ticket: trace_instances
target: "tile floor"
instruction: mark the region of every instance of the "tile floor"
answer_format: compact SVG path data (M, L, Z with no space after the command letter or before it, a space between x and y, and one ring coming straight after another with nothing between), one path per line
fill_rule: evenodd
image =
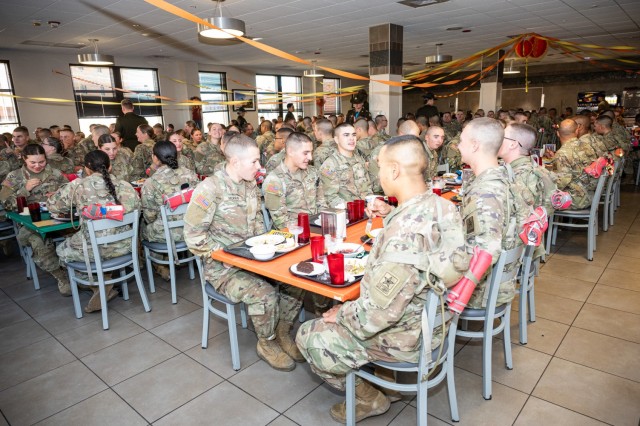
M150 297L153 311L145 314L138 296L132 289L130 302L118 298L109 304L110 331L103 331L98 313L75 319L70 298L60 298L53 280L41 277L42 290L36 292L25 278L23 265L17 255L0 258L0 424L93 425L104 424L131 425L146 424L169 425L322 425L333 424L327 409L344 398L317 379L305 363L288 374L269 369L255 354L256 335L250 330L239 329L242 370L235 372L231 367L226 322L211 319L209 349L200 348L202 301L198 281L188 281L186 269L179 271L179 304L171 305L167 283L156 281L158 290ZM505 370L499 341L495 341L493 399L486 402L481 396L481 344L461 340L456 357L456 384L462 425L638 425L640 408L640 262L640 191L632 186L623 187L622 207L611 230L598 236L598 248L593 262L586 261L585 234L562 231L556 247L541 271L536 283L537 321L529 325L529 343L525 346L518 344L517 303L512 318L514 370ZM363 421L363 425L415 425L415 403L409 396L383 416ZM429 392L429 424L444 425L450 422L445 386L441 385Z

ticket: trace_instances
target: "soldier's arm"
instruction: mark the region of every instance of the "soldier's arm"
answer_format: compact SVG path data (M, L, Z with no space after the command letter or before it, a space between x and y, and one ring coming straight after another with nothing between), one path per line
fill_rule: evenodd
M274 228L280 230L286 227L286 223L288 216L288 211L286 203L286 195L282 184L279 178L273 174L269 174L265 179L263 184L265 201L265 205L271 216Z
M55 214L60 213L69 213L73 203L73 195L79 189L77 189L81 181L79 179L59 188L56 192L49 197L47 201L47 207L50 212ZM75 205L74 207L79 211L83 206Z
M497 194L485 193L480 197L472 197L464 209L463 223L465 230L468 249L478 246L492 254L492 264L497 261L502 251L502 246L504 219L505 214L503 197L507 194ZM516 214L516 212L511 212L511 214Z
M568 186L572 179L573 175L572 170L572 166L569 162L566 156L562 153L558 152L554 158L554 163L555 171L557 178L556 182L558 189L563 190Z
M162 198L157 198L158 194L155 190L155 182L148 180L143 186L141 192L141 201L143 216L146 223L150 224L156 221L158 217L159 209L158 203Z
M209 228L211 227L217 207L213 184L207 180L198 185L193 194L184 217L184 240L191 252L198 256L209 256L212 252L220 247L216 242L212 240L209 234Z
M321 209L329 207L329 206L326 200L323 184L322 186L320 180L319 172L314 168L313 172L315 175L316 183L315 181L316 195L316 207L318 211ZM314 166L309 166L312 167Z
M146 177L145 172L144 156L144 152L143 145L138 145L135 150L133 156L132 161L133 177L138 178Z
M333 207L344 202L339 196L340 183L336 172L331 161L327 159L320 168L320 186L324 192L325 201L328 206Z

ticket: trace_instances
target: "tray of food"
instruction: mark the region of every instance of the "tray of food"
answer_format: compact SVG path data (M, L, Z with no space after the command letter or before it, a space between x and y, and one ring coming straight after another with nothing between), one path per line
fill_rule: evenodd
M312 262L312 258L292 265L291 264L290 271L293 275L307 279L334 288L343 288L354 284L360 281L364 274L366 263L366 258L362 259L352 258L345 258L345 283L341 284L332 284L329 273L326 269L324 264Z
M225 252L252 260L256 260L265 262L276 259L290 252L310 244L309 243L296 245L293 235L285 232L277 231L272 230L268 233L252 237L248 239L229 245L223 249Z

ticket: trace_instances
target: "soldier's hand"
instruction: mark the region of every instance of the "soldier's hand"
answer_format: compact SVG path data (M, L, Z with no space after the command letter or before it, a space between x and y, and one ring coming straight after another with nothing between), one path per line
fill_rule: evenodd
M35 178L27 180L25 186L26 190L30 192L32 189L41 184L41 180L36 178Z
M368 204L365 210L369 217L374 218L379 216L384 217L390 213L392 209L390 205L383 201L376 198L373 202Z

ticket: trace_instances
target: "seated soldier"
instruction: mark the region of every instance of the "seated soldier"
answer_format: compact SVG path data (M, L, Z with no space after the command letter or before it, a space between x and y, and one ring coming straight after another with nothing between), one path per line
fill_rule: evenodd
M224 150L227 161L215 169L213 174L198 185L193 194L184 218L184 236L186 244L194 254L202 257L206 279L218 292L234 302L243 302L247 305L248 313L252 320L258 337L257 355L275 369L288 372L295 368L295 360L304 361L289 333L303 301L294 298L283 292L279 294L275 287L257 275L211 259L212 252L230 244L264 233L264 222L260 206L260 191L256 185L255 176L261 166L259 161L260 155L256 142L245 135L238 134L225 143Z
M422 331L420 318L428 290L432 285L443 289L454 284L468 267L468 257L465 253L464 236L460 215L452 203L427 191L423 176L427 166L427 157L421 141L415 136L400 136L389 140L382 148L378 161L380 165L380 180L385 193L398 198L399 206L386 217L384 229L377 238L369 256L358 299L334 306L320 318L303 323L296 336L298 346L314 372L334 388L344 390L346 373L374 360L418 362ZM391 405L387 396L360 378L356 378L356 421L385 413ZM331 407L331 416L337 421L345 423L345 403ZM441 278L445 275L449 277L445 283Z

